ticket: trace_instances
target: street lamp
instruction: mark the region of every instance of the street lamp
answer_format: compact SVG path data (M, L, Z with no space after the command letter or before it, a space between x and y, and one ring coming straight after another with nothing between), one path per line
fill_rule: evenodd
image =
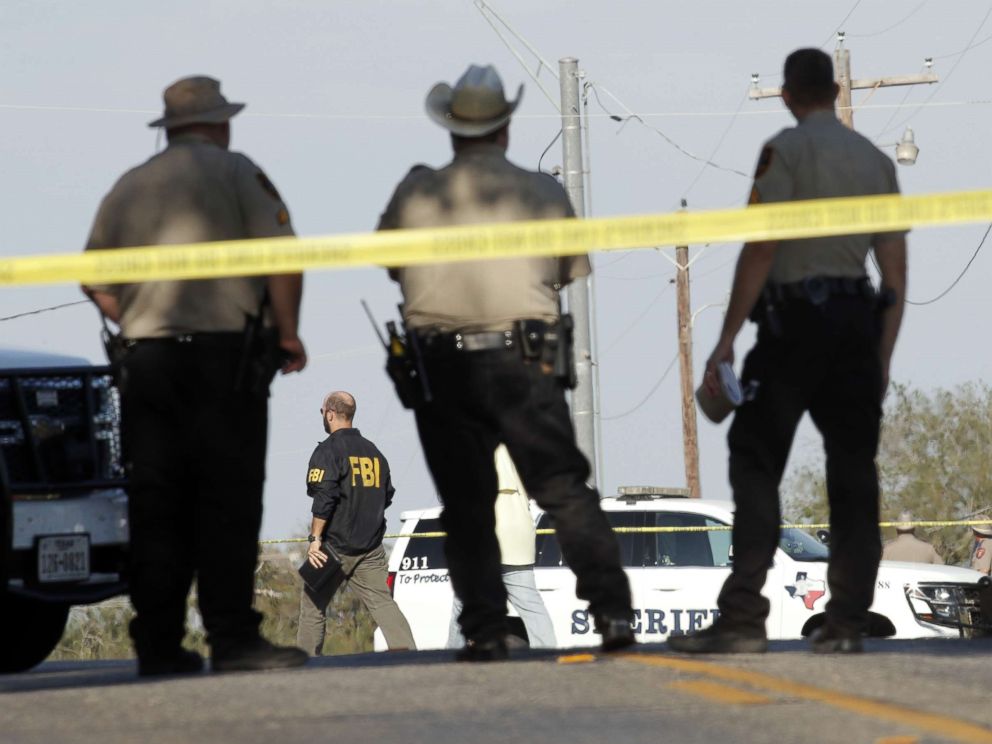
M904 165L911 165L915 164L919 151L918 147L915 143L913 130L907 126L901 141L896 146L896 158L898 163Z

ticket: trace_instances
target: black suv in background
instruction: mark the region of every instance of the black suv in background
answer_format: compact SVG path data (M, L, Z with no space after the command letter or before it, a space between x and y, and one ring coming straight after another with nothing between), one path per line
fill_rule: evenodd
M126 568L129 533L121 447L119 395L108 367L91 366L86 360L45 353L0 350L0 623L6 630L0 642L0 674L29 669L44 660L61 639L71 605L96 603L126 591Z

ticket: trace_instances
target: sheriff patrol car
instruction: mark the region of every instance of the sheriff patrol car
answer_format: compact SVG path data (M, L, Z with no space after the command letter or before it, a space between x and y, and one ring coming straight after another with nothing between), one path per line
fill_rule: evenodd
M109 369L90 365L85 359L38 352L0 350L0 622L6 630L0 649L0 673L22 671L44 660L61 639L71 605L97 602L125 592L129 532L121 450L119 397Z
M630 580L635 610L634 630L640 642L656 642L710 625L718 614L716 598L730 571L732 511L728 502L687 498L671 489L625 488L616 496L600 501L613 528L667 528L653 532L632 530L617 532L622 562ZM871 613L870 635L901 638L954 637L969 634L979 619L978 588L979 572L957 567L886 561L880 566ZM447 642L452 595L441 537L408 537L406 535L441 532L440 508L403 512L401 534L390 556L389 581L396 601L410 623L418 648L443 648ZM824 609L829 598L826 576L828 549L821 541L801 529L782 529L779 546L763 592L772 605L766 629L770 639L797 639L807 636L824 621ZM575 577L563 561L555 535L537 535L535 580L553 623L559 647L598 645L586 604L575 596ZM551 527L548 515L533 511L538 529ZM378 630L375 645L378 651L386 648ZM522 634L522 622L515 631Z

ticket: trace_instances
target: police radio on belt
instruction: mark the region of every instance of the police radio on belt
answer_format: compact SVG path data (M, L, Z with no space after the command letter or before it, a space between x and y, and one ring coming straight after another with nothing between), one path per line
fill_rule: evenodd
M386 372L393 382L399 398L404 408L415 409L433 400L429 384L424 368L416 335L407 332L405 324L400 320L402 332L395 321L389 321L385 324L388 335L388 340L383 336L367 303L363 299L361 303L379 340L387 353ZM402 319L402 305L399 312Z

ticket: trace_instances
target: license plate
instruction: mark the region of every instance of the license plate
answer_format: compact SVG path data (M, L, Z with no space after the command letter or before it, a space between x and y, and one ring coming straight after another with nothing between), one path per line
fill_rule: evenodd
M77 535L47 536L38 539L38 579L40 583L64 582L84 580L90 578L90 535Z

